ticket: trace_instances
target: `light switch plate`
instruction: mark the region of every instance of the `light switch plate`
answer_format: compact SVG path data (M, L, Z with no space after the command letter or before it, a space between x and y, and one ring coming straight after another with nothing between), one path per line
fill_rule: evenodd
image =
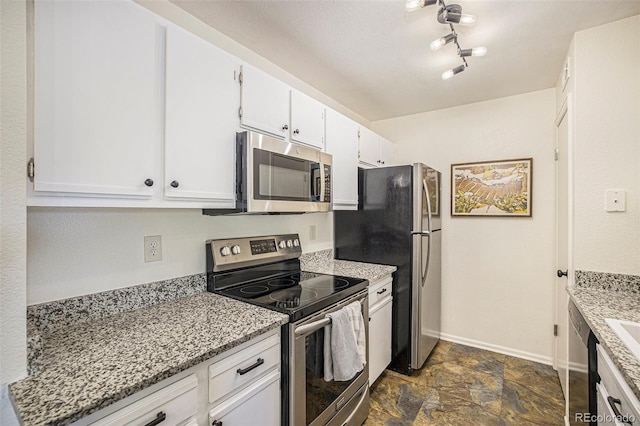
M610 212L624 212L626 209L626 190L610 189L605 191L605 211Z

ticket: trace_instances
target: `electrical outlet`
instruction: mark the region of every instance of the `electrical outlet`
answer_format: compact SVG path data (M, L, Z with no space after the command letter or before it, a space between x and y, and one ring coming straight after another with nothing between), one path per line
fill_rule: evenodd
M162 260L162 247L161 238L160 234L155 236L144 236L144 258L145 262L151 262L158 261Z
M316 240L316 225L310 225L309 228L309 237L310 241L312 241Z

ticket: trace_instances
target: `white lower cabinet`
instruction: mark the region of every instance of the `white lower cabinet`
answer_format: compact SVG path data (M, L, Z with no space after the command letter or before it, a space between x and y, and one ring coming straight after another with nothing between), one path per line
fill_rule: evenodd
M270 373L266 376L256 381L251 385L231 398L213 408L209 413L209 424L213 426L253 426L258 424L266 426L278 426L280 423L280 373L278 369Z
M195 373L141 399L134 403L94 423L95 426L110 426L164 424L173 425L194 424L198 409L197 398L198 381Z
M391 276L387 276L371 284L369 290L369 385L371 386L389 364L392 357L391 343L392 323L392 280Z
M598 425L612 425L621 426L627 424L637 424L640 420L640 402L628 385L620 372L602 346L597 344L597 358L598 374L601 380L597 387L597 395L598 411L597 415Z
M280 366L280 331L276 329L255 338L120 401L76 422L73 426L122 426L126 425L137 426L159 425L182 426L246 426L260 425L267 426L279 426L281 417Z

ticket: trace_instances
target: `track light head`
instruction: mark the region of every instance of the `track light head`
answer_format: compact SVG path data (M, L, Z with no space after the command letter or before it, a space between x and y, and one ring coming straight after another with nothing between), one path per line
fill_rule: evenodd
M462 64L450 70L444 72L441 76L443 80L447 80L466 69L466 64Z
M408 12L412 12L420 9L425 7L426 6L435 4L439 1L437 0L407 0L405 6L406 11Z
M439 11L437 17L438 22L445 24L450 24L452 23L470 26L474 24L477 18L473 15L466 14L462 14L462 7L457 4L452 4L442 7Z
M434 51L439 49L443 46L456 40L456 36L457 37L455 33L451 33L444 36L433 41L430 45L431 50L435 50Z
M460 57L479 56L485 56L487 52L487 48L485 47L474 47L476 48L468 49L462 49L458 52Z

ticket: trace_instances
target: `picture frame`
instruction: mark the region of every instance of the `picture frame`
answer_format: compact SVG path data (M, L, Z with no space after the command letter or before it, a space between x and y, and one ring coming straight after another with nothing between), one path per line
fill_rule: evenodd
M532 217L532 174L533 158L521 158L517 159L451 164L451 217Z

